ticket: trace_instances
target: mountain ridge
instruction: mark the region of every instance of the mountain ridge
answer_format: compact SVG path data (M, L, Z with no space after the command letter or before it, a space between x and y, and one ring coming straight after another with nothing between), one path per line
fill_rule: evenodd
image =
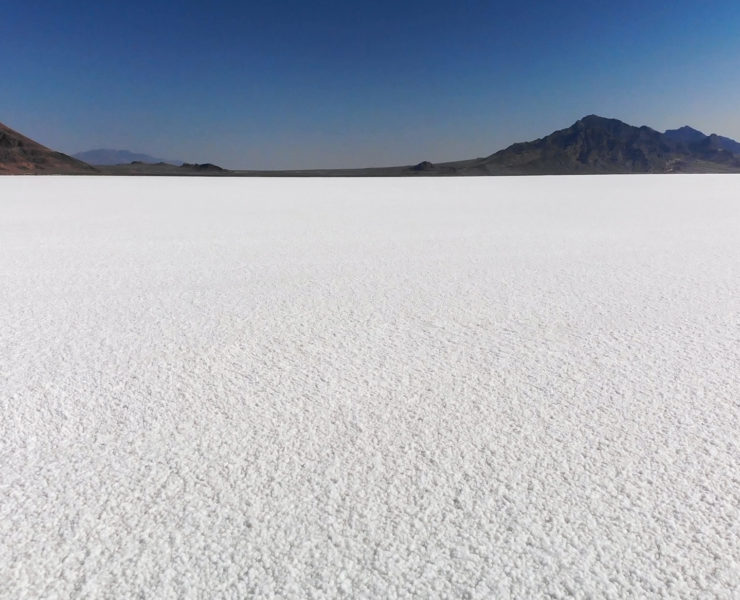
M708 138L715 137L719 146L724 149L736 154L740 154L740 143L730 138L718 135L713 133L708 135L687 125L677 129L671 130L667 130L663 133L668 137L677 141L682 141L688 143L693 143L700 142Z
M425 160L413 165L380 168L289 170L272 171L258 170L228 170L209 163L176 165L158 161L154 164L136 160L125 164L91 166L74 158L53 151L0 124L0 132L11 132L0 138L0 173L95 173L105 175L172 175L293 177L376 176L453 176L672 173L740 173L740 142L715 134L708 135L688 126L660 132L647 126L633 126L619 120L591 114L584 117L569 126L532 141L518 142L485 157L436 164Z

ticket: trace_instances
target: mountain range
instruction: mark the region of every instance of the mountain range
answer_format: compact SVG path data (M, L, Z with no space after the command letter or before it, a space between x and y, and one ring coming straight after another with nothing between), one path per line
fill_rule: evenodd
M138 155L124 151L99 150L80 154L75 158L53 151L0 124L0 173L52 174L153 175L285 176L426 176L587 174L648 173L740 173L740 142L714 134L707 135L688 126L660 132L646 126L635 127L618 120L591 115L579 120L569 127L533 141L517 143L486 157L435 164L425 160L415 165L379 168L265 171L247 170L226 170L212 164L173 164L145 155ZM80 161L79 157L88 157L95 165ZM121 158L124 164L109 164Z
M131 152L127 150L99 149L95 149L71 155L77 159L92 165L109 165L128 164L134 162L149 163L153 164L160 163L165 163L179 166L183 164L183 161L158 158L153 157L147 154Z

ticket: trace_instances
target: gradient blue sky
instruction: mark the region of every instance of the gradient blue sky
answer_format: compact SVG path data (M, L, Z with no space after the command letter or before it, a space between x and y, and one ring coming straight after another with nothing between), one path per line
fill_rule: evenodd
M217 163L230 168L292 168L374 166L460 159L487 155L513 142L540 137L591 112L661 129L686 125L740 139L740 1L492 1L273 1L76 1L37 0L4 3L0 23L0 121L56 149L70 153L101 147L133 150L174 159Z

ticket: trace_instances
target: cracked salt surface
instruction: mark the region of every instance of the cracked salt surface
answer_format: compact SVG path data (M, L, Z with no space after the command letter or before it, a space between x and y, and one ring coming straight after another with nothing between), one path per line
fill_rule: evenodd
M422 597L737 598L740 594L740 177L726 175L344 180L34 177L0 179L0 598Z

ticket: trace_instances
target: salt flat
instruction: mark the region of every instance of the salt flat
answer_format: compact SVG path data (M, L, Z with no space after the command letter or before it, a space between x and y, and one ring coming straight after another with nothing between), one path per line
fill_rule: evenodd
M740 583L740 175L423 179L225 179L5 177L0 181L0 598L412 598L656 598L738 598Z

